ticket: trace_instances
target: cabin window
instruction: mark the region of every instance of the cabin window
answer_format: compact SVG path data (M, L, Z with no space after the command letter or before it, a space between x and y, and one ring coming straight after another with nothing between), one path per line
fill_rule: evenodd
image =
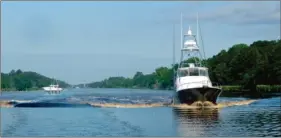
M183 77L188 76L188 70L179 70L178 74L180 76L178 77Z
M190 68L189 71L190 74L188 75L193 76L199 76L199 72L198 68Z
M202 69L201 68L199 74L200 72L200 76L208 76L208 70Z

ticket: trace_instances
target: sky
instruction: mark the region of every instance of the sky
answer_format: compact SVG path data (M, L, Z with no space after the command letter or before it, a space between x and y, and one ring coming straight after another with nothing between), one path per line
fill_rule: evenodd
M64 1L58 2L52 1L38 2L32 1L28 2L12 1L4 1L1 6L1 72L7 73L14 69L20 69L24 71L32 71L37 72L43 75L65 81L71 84L87 83L102 80L111 76L117 76L132 77L138 70L145 74L152 73L157 68L161 66L171 67L173 60L173 36L175 31L176 61L179 61L180 53L180 13L183 13L184 19L183 28L187 31L189 25L195 34L196 32L196 15L198 12L200 27L205 49L206 57L211 57L224 49L226 50L235 44L243 43L250 44L257 40L275 40L280 34L280 1L218 1L214 2L208 1L201 2L185 1L177 2L167 1L163 2L119 1L114 2L88 1L79 2L71 1Z

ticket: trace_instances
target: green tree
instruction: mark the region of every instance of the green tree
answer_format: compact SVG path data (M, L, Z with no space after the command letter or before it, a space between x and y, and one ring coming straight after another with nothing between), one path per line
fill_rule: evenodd
M260 95L256 91L256 86L260 84L273 85L281 83L281 45L280 40L276 41L263 41L259 40L254 42L250 45L242 44L236 44L227 50L221 50L218 54L211 57L201 62L209 68L209 74L210 78L213 82L217 82L224 85L242 85L246 89L250 89L250 95ZM148 74L143 74L142 72L138 72L131 78L123 79L125 78L116 78L123 83L115 83L114 87L128 87L147 88L151 88L168 89L173 87L173 79L176 74L177 73L173 71L178 69L179 64L175 64L170 68L166 67L162 67L156 68L155 72ZM105 79L105 80L99 82L89 83L94 87L109 87L108 84L112 83L117 80L110 80ZM197 61L199 60L195 58L191 58L184 61L184 63Z

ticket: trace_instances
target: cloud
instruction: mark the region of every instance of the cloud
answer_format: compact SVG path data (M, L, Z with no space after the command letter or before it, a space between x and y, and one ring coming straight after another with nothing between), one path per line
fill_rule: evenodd
M214 21L222 23L235 24L240 25L244 25L251 24L249 25L258 24L280 24L280 2L259 2L255 1L257 2L235 2L219 8L214 9L204 12L199 15L200 20L207 21ZM194 15L190 16L186 16L185 19L190 19L194 20L196 17L195 13Z
M240 25L250 25L273 24L280 24L280 2L276 1L266 2L268 1L244 1L246 2L238 1L234 1L230 2L206 2L190 3L184 4L184 8L181 6L177 8L173 7L174 10L169 9L165 12L161 11L164 17L158 21L159 23L174 24L174 23L179 24L180 20L180 13L182 12L184 15L184 20L189 21L196 21L196 12L200 13L199 14L199 18L200 22L214 22L223 24Z

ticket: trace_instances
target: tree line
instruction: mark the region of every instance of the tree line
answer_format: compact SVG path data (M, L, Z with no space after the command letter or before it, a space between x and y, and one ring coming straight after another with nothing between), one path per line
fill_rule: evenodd
M222 85L241 85L245 89L255 91L257 85L281 85L281 47L280 40L260 40L256 41L249 45L245 44L236 44L227 50L222 50L217 54L201 62L209 68L209 75L212 82L216 82ZM149 74L143 74L142 72L138 72L131 78L127 78L119 76L117 77L110 77L104 80L87 84L88 87L97 88L140 88L163 89L169 89L173 88L173 79L174 75L173 69L177 69L178 63L173 66L169 67L159 67L153 72Z
M55 81L55 80L39 74L35 72L28 71L24 72L19 69L17 71L13 70L11 72L7 73L1 73L1 90L5 91L14 90L18 91L31 90L42 89L40 88L45 87L51 84L52 83L57 83L61 86L59 87L67 87L70 85L65 82L59 80Z

